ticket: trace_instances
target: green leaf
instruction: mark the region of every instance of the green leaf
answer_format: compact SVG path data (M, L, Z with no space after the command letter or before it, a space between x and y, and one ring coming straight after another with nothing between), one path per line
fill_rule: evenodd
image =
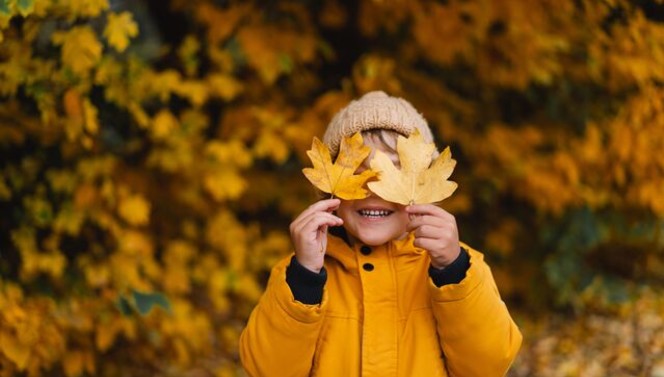
M144 293L136 291L132 291L137 310L141 315L145 315L150 312L151 309L156 306L160 306L165 310L170 313L171 311L171 307L170 303L165 295L161 293Z
M20 13L24 17L28 15L33 12L34 6L34 0L17 0L17 6Z
M0 0L0 14L6 15L10 15L11 11L9 7L9 4L10 0Z
M116 305L119 310L124 316L128 316L132 314L132 309L130 303L127 299L123 297L119 297L117 301L116 300Z

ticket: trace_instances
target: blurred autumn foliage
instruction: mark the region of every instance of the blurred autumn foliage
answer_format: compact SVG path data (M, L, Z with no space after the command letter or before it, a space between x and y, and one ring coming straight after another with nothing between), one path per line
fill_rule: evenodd
M262 289L271 264L289 252L288 222L316 198L301 172L313 136L320 136L334 112L361 93L377 89L407 98L422 112L438 135L439 149L449 144L459 163L453 177L460 189L443 206L457 216L462 239L486 253L503 294L527 338L510 376L664 376L664 89L664 0L468 0L424 1L382 0L341 1L125 0L0 0L0 376L240 376L236 340Z

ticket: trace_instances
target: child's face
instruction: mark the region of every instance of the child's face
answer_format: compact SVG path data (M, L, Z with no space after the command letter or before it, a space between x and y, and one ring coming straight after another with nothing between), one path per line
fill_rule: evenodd
M359 200L342 200L336 214L343 219L346 231L355 240L370 246L378 246L395 239L399 239L406 235L406 228L409 222L409 216L403 205L386 201L373 194L367 198ZM398 159L397 155L380 144L365 140L366 144L372 148L372 152L363 165L358 169L358 173L368 168L369 162L373 156L375 150L380 150L388 154L397 167Z

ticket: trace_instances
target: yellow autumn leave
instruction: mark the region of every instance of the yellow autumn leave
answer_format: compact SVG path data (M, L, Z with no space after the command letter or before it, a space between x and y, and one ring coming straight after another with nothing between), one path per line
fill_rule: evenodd
M309 181L320 190L346 200L363 199L368 195L368 191L362 186L370 179L376 176L376 173L370 170L366 170L359 174L354 173L371 152L371 148L363 144L361 133L357 133L351 137L344 138L341 144L339 153L334 163L332 163L329 149L317 138L313 139L312 148L307 153L313 164L313 168L306 168L302 171Z
M103 49L102 45L99 41L95 32L90 26L79 26L73 28L68 31L59 31L53 34L52 39L55 45L62 45L61 52L61 59L65 66L69 67L75 74L85 74L100 61Z
M406 205L413 204L435 203L447 198L457 189L457 183L447 180L455 167L456 161L451 158L451 153L448 146L431 164L431 158L435 150L435 145L424 141L422 136L417 130L407 138L400 136L397 142L397 148L401 169L397 169L389 157L384 153L377 151L371 162L371 168L379 173L379 180L368 184L370 190L385 200Z
M128 12L122 12L118 14L114 13L109 13L107 24L104 30L104 34L109 44L115 48L119 52L123 52L128 47L130 38L138 36L138 26L134 20L132 14Z
M108 10L110 5L108 0L89 0L83 1L69 0L65 0L58 3L65 8L72 19L76 17L97 17L101 15L103 11Z
M150 203L142 196L137 194L126 197L122 199L119 205L118 211L121 217L129 223L133 225L144 225L149 223Z

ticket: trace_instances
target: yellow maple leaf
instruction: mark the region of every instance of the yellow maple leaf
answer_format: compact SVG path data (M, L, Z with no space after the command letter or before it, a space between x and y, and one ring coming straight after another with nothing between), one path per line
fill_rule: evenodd
M143 196L136 194L123 198L120 203L118 209L120 216L132 225L144 225L149 223L150 208L150 204Z
M397 150L401 167L397 169L390 158L384 153L377 151L370 164L371 168L379 173L379 180L368 184L370 190L385 200L405 205L416 204L435 203L443 200L450 196L457 188L457 183L447 180L455 167L456 161L451 158L451 153L448 146L431 164L431 158L435 150L434 144L425 142L417 130L407 138L400 136L397 142Z
M284 162L287 159L290 152L290 148L286 141L277 133L270 130L264 130L258 137L254 145L254 154L258 157L270 157L274 161L280 164Z
M52 40L57 45L62 45L61 54L62 62L72 70L75 74L84 74L93 67L100 61L103 49L102 45L98 40L96 34L92 28L86 25L73 28L66 32L58 32L53 34Z
M237 170L231 167L223 167L207 173L204 178L204 186L207 192L211 194L216 201L221 201L225 199L236 199L247 189L247 182Z
M351 137L344 138L341 144L339 153L334 163L332 163L329 149L319 139L314 137L311 149L306 152L313 164L313 168L303 168L303 173L312 184L322 191L347 200L362 199L368 196L368 192L363 186L370 179L377 175L373 170L366 170L359 174L354 173L371 152L371 148L363 144L361 133L357 133Z
M109 44L119 52L123 52L129 44L129 39L138 35L138 27L133 18L132 13L126 12L117 13L109 13L106 26L104 30L104 36L107 40Z
M180 81L174 89L175 92L181 96L188 99L193 105L197 107L202 106L204 102L208 99L210 93L207 84L201 81L195 80L186 80L184 81Z
M217 96L226 101L231 101L245 89L241 81L235 79L233 76L224 74L211 74L207 80L211 95Z
M178 126L178 120L169 110L163 109L156 114L152 122L151 132L151 136L156 140L162 140L167 138Z
M97 17L105 10L109 8L109 0L65 0L61 1L60 0L58 5L63 7L68 15L73 19L77 17Z

